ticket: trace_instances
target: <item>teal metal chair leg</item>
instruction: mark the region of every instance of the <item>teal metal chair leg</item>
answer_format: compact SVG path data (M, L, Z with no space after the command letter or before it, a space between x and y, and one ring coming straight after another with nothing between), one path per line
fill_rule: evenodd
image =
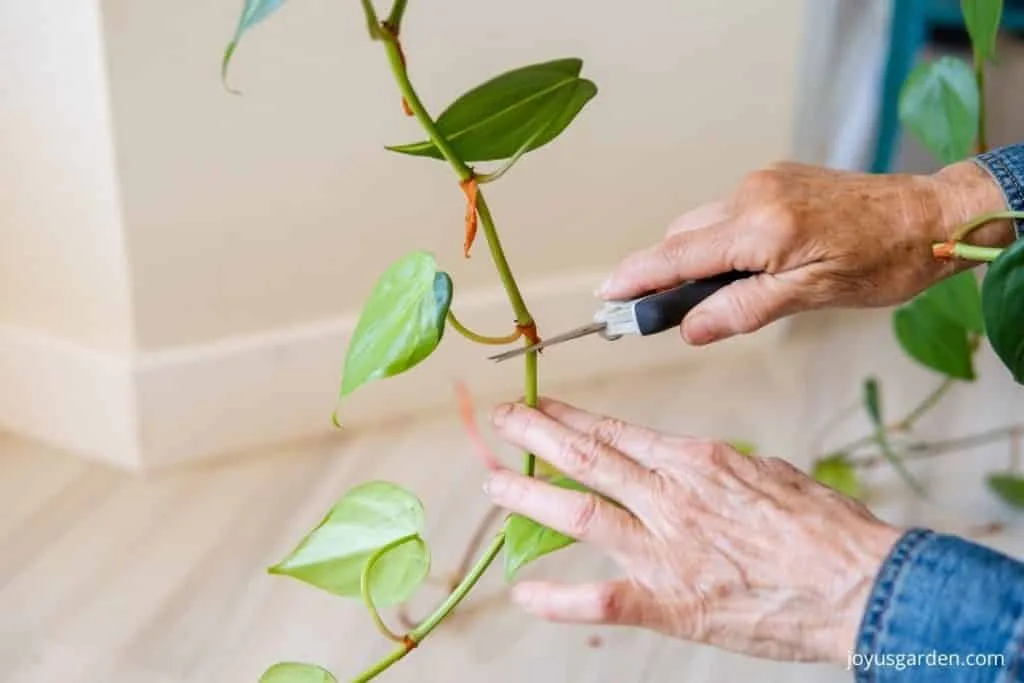
M927 0L893 0L893 4L888 58L882 85L880 114L877 124L877 142L871 169L872 173L887 173L891 169L900 138L900 128L898 111L900 90L905 80L914 67L919 52L924 43L927 26Z

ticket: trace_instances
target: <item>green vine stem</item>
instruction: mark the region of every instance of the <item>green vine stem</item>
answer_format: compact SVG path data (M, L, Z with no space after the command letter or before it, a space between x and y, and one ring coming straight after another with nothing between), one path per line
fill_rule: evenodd
M986 99L985 66L985 56L976 46L973 52L975 75L979 99L979 116L977 132L977 153L983 153L988 150L987 139L987 127L986 122L987 112Z
M521 329L518 329L512 333L504 336L488 336L477 333L471 330L458 320L453 311L449 309L447 317L449 324L464 337L476 343L488 345L501 345L513 343L521 337L523 333Z
M965 240L973 231L983 225L996 220L1019 219L1024 218L1024 212L1020 211L1000 211L983 214L964 224L955 231L950 239L950 242L957 242Z
M394 549L418 538L418 534L409 534L393 541L379 548L369 556L362 570L360 577L360 590L362 599L379 631L388 639L400 643L404 642L403 637L396 634L385 624L377 609L370 591L370 574L377 561L384 555Z
M477 562L459 585L433 614L411 631L403 640L403 644L381 660L354 679L352 683L366 683L404 657L416 647L447 617L478 582L503 547L505 539L504 531L497 535Z
M933 249L936 257L944 259L955 258L968 261L983 262L993 262L1004 250L1003 248L991 247L984 247L965 244L961 242L954 243L944 243L935 245Z

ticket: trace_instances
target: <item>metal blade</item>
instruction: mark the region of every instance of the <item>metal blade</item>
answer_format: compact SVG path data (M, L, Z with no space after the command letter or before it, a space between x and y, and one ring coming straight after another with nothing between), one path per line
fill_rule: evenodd
M496 355L490 356L489 359L499 362L522 355L528 352L537 350L592 334L603 332L606 328L606 323L600 322L589 324L559 335L547 338L536 344L518 348Z

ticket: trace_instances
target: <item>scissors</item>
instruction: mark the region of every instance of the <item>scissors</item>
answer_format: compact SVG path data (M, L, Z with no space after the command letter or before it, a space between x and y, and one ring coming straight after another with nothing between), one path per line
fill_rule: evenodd
M726 273L703 279L687 281L673 288L651 292L629 300L609 301L596 313L591 323L541 341L535 344L518 348L488 357L491 361L500 362L526 353L594 334L610 341L616 340L626 335L650 336L678 326L689 312L707 298L732 283L755 274L743 271L731 271Z

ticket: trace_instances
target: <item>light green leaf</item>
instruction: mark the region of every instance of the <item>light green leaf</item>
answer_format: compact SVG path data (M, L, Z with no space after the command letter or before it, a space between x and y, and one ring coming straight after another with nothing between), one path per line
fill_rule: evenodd
M308 534L286 558L268 570L273 574L290 576L339 596L359 597L362 570L369 558L377 551L408 536L416 536L415 540L397 546L377 558L370 575L370 593L375 605L384 606L402 603L409 598L427 575L430 565L430 554L420 535L425 525L423 506L413 494L396 485L386 482L371 482L354 487L333 508L314 530Z
M734 441L729 441L729 445L735 450L743 455L752 456L756 455L757 449L756 445L750 442L739 440L741 441Z
M933 62L919 64L911 73L901 89L899 105L899 119L921 144L944 164L949 164L969 156L976 138L979 121L979 94L972 67L961 59L945 56Z
M390 266L379 279L363 310L352 337L345 362L340 395L343 398L370 381L393 376L411 369L430 355L441 341L452 296L452 283L448 274L437 270L435 259L428 253L417 251L409 254Z
M437 128L463 161L474 162L507 159L519 153L540 148L559 135L598 91L594 82L579 77L583 61L572 58L539 63L506 72L476 87L460 97L439 116L436 122ZM391 151L443 160L443 155L433 142L427 141L388 147Z
M286 0L245 0L233 38L229 43L223 55L221 73L222 80L227 88L227 74L231 59L243 35L253 27L264 20L283 6Z
M926 367L953 378L972 382L975 377L972 351L966 329L950 319L934 301L927 297L919 297L895 310L893 314L893 325L895 334L904 351L912 358Z
M1019 239L1010 247L1004 250L990 265L982 285L982 304L987 336L995 352L1018 383L1024 384L1024 239Z
M528 518L513 513L507 521L505 528L506 541L505 564L505 578L510 582L521 568L541 557L575 543L575 539L546 527ZM566 477L562 477L551 482L554 486L579 491L587 491L586 487Z
M847 461L845 453L838 453L817 461L814 465L812 475L815 480L851 498L860 499L862 495L862 487L854 466Z
M871 377L865 380L863 390L863 401L866 411L875 430L875 441L886 460L890 463L911 489L924 496L924 487L914 479L905 466L902 460L893 450L889 441L886 427L884 421L880 386L876 378Z
M1024 478L1017 474L1010 472L1005 473L992 473L988 475L986 482L990 490L1004 502L1016 508L1024 508Z
M294 662L282 662L272 666L259 678L259 683L337 683L337 679L328 671L316 665Z
M935 309L957 324L976 334L984 334L984 325L980 289L977 279L972 271L965 271L956 275L943 279L918 296L922 298L926 298Z
M976 53L984 60L994 61L996 40L1003 10L1003 0L961 0L961 7L967 29Z

